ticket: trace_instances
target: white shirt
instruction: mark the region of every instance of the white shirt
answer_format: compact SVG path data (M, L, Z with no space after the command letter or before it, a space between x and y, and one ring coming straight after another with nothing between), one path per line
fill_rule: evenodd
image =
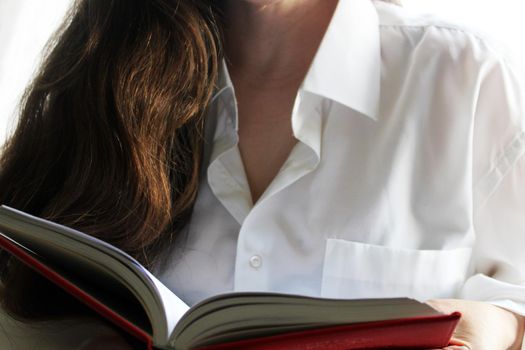
M272 291L341 298L362 298L408 296L423 300L431 298L459 298L488 301L525 315L525 120L522 91L505 58L474 32L430 17L413 15L401 7L367 0L341 0L297 96L290 120L297 143L275 178L258 201L253 204L238 147L237 113L234 89L224 64L219 89L213 98L207 118L207 145L200 189L186 239L173 253L173 260L159 277L181 298L191 304L215 294L232 291Z

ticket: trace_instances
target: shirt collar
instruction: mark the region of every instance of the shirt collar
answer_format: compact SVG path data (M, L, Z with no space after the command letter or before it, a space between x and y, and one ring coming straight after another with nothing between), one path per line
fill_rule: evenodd
M380 93L380 78L381 70L379 21L375 7L371 0L339 0L338 4L329 25L311 65L300 88L301 89L335 101L355 110L377 121ZM225 90L230 89L233 93L233 85L229 75L225 61L222 61L217 88L213 100Z
M331 99L355 110L377 121L379 105L381 64L379 22L377 12L371 0L339 0L338 4L317 52L302 85L302 89Z

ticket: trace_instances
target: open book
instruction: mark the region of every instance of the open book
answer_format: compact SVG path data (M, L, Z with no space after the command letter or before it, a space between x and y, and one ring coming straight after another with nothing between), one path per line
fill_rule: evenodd
M405 348L440 348L447 345L460 316L459 313L442 314L423 303L408 299L335 300L284 294L252 292L222 294L208 299L190 308L134 259L114 246L75 230L27 214L5 206L0 206L0 246L37 271L134 336L144 341L148 348L180 349L362 349L392 347Z

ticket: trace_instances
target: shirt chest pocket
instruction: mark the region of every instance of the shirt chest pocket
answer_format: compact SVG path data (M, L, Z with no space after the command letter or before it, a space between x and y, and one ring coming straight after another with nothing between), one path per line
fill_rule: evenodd
M321 296L331 298L368 298L391 297L410 297L422 300L433 298L451 298L455 296L463 284L468 273L471 254L471 248L463 248L448 250L431 250L401 249L336 239L327 239L322 278Z

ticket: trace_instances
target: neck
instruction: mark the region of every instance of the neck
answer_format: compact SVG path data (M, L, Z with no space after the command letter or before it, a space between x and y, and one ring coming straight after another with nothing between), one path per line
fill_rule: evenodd
M303 78L316 52L332 16L338 0L267 0L263 1L247 0L226 0L225 13L225 53L232 77L239 75L255 84L268 83L277 82L282 83Z

